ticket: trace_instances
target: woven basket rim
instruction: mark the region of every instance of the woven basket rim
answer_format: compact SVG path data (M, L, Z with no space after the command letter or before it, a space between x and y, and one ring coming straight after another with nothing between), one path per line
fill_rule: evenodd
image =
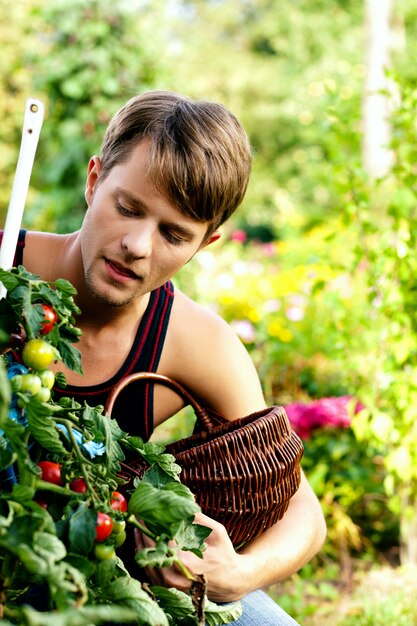
M287 432L281 432L282 443L276 443L276 446L283 449L292 445L301 443L301 440L295 432L291 429L289 421L284 408L279 406L273 406L256 413L230 421L215 427L211 430L193 434L186 438L166 445L166 451L171 454L174 454L179 462L184 459L189 455L196 456L200 453L204 453L207 448L218 448L221 442L225 446L233 441L237 431L244 427L248 426L255 430L266 430L268 422L278 422L281 428L283 418L287 425ZM254 415L257 416L254 420Z

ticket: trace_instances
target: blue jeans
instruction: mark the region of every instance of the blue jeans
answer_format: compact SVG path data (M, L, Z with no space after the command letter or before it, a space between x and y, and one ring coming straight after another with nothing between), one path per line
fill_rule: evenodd
M282 609L263 591L255 591L244 597L241 601L243 609L243 613L239 619L230 623L235 626L301 626Z

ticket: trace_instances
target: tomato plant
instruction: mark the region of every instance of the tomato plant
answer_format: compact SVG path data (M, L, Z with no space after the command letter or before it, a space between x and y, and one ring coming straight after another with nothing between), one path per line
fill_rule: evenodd
M122 512L126 512L128 509L127 501L123 494L117 491L113 491L112 494L110 505L113 510L117 510Z
M58 320L58 316L55 310L49 305L44 303L40 306L42 306L44 314L44 320L42 323L41 329L40 331L41 335L45 335L49 333L53 329L55 325Z
M113 522L110 516L102 512L98 512L97 516L96 535L95 539L98 544L104 541L109 537L112 532L113 526Z
M42 480L57 485L62 485L61 470L61 465L55 462L47 461L39 461L38 466L42 472Z
M135 577L137 569L131 572L120 551L120 567L112 564L116 549L124 543L128 524L131 531L136 527L158 543L158 552L143 550L140 559L140 567L157 567L160 562L180 565L180 551L188 548L201 555L207 533L190 522L199 509L191 492L178 490L179 470L174 458L162 451L161 446L130 437L99 407L83 406L70 396L55 401L52 392L55 376L48 368L52 358L60 359L68 369L82 374L80 355L73 345L80 334L72 323L79 311L74 301L75 290L66 280L59 280L52 284L46 283L20 266L9 271L0 269L0 280L8 291L0 303L0 520L2 540L0 547L0 580L7 581L0 598L0 612L8 623L23 626L58 623L69 626L76 620L79 626L107 623L138 623L169 626L178 623L167 615L156 588L150 592ZM151 467L144 480L140 480L129 496L129 514L125 497L117 489L120 482L120 460L133 453L141 455ZM50 332L47 340L39 338L43 299L55 309L60 321ZM210 624L225 623L239 617L237 609L217 607L210 617ZM13 353L10 349L10 334L21 328L21 337L29 338L22 351L20 342ZM186 597L188 617L194 622L196 611ZM182 610L183 598L172 597L169 604ZM24 351L26 367L15 360ZM43 481L41 487L35 468L38 463ZM37 605L36 596L46 600L42 608ZM75 478L68 484L63 484L66 474Z
M55 357L55 353L52 345L43 339L31 339L25 343L22 353L22 357L24 362L27 367L31 367L35 370L42 370L46 368L51 364Z

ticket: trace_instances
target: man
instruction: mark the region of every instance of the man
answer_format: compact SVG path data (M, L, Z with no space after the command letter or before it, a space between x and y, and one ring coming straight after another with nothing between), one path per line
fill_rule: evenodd
M223 320L173 288L170 278L199 251L220 237L218 228L233 212L244 198L251 167L251 149L246 135L236 118L222 105L193 101L170 92L150 92L131 99L114 117L104 137L100 156L90 158L85 193L88 208L80 230L66 235L29 232L22 243L20 260L27 269L50 281L62 277L72 281L78 292L77 302L82 312L77 322L83 333L78 346L82 354L83 376L64 370L68 383L64 393L93 404L103 404L112 386L127 373L143 369L169 376L185 386L199 402L231 420L265 408L261 385L253 364L241 342ZM201 514L197 521L213 528L203 560L188 552L183 555L184 564L195 573L206 573L209 597L217 603L243 599L244 615L235 624L276 626L296 623L263 593L250 593L290 576L317 553L325 537L325 526L320 506L304 476L283 520L236 553L223 526ZM178 411L184 403L170 388L138 386L116 405L116 416L123 430L149 438L153 428ZM154 574L167 585L186 590L189 584L178 570L168 569Z

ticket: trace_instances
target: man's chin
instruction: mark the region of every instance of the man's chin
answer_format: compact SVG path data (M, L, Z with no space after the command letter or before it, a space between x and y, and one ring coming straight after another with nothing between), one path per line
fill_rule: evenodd
M124 297L124 299L122 295L118 298L105 293L99 292L93 292L92 294L96 301L104 306L111 308L119 308L124 307L130 304L135 300L135 296Z
M136 299L136 295L120 293L117 289L111 289L105 290L96 288L95 286L90 283L88 285L90 293L93 299L98 303L104 306L111 308L120 308L126 306L130 304Z

